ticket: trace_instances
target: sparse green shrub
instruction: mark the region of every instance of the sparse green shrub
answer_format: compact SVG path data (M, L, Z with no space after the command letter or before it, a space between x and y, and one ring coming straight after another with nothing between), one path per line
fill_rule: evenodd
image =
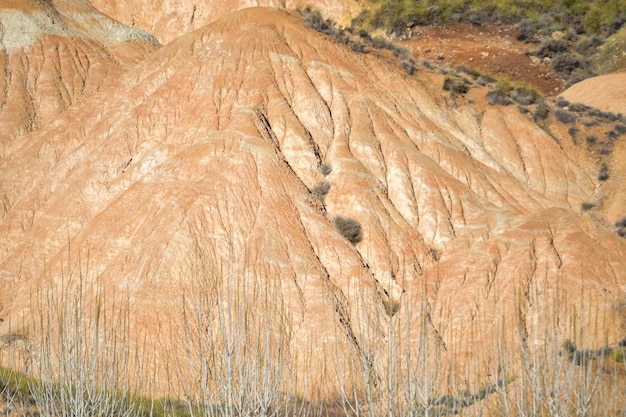
M458 73L463 73L471 76L475 79L479 77L481 74L479 71L472 69L465 65L461 64L456 69Z
M595 108L592 108L589 112L589 114L595 117L597 117L604 120L605 121L611 121L616 120L616 115L610 112L605 112Z
M604 181L608 180L609 176L609 169L607 165L603 164L600 169L600 170L598 174L598 180L600 181Z
M593 117L602 117L604 113L600 110L596 108L591 108L589 111L589 115Z
M626 134L626 125L624 124L616 124L613 129L616 135L619 136L625 134Z
M545 102L544 100L540 100L538 103L533 115L533 119L535 122L546 119L550 112L550 108L549 107Z
M540 32L539 31L539 22L535 20L529 19L524 19L517 27L517 37L516 35L517 40L527 42L538 42L537 36Z
M615 225L617 229L616 231L619 236L625 238L626 238L626 217L623 217L620 221L616 222ZM625 347L626 347L626 338L625 338L620 342L620 346Z
M610 155L613 151L613 147L614 147L613 143L609 141L610 142L603 142L600 147L599 151L598 151L600 155Z
M312 192L315 196L320 202L324 203L326 195L327 195L330 189L330 183L326 181L322 181L316 185L313 189Z
M566 339L563 344L562 346L562 350L566 353L572 353L576 351L577 349L575 343L568 339Z
M577 69L572 72L567 80L566 84L566 88L568 88L575 84L580 82L588 78L594 77L596 75L589 67L584 69Z
M516 27L517 39L529 43L539 43L543 39L548 39L554 31L563 29L563 27L552 19L549 15L544 15L539 18L533 17L524 18Z
M358 34L359 38L353 41L348 37L346 42L341 42L347 44L349 43L353 51L360 53L366 53L368 52L361 40L375 49L387 49L397 58L401 59L401 66L409 75L413 75L416 70L416 65L414 60L408 50L408 49L395 45L394 43L383 36L378 36L372 37L370 33L360 27L356 32ZM355 31L354 27L349 29L350 32Z
M363 39L369 42L372 42L372 38L370 34L366 30L362 29L361 28L358 32L358 36Z
M583 112L587 112L592 108L589 106L585 105L581 103L568 103L570 107L568 107L570 111L582 113Z
M399 58L410 60L414 62L414 61L410 54L408 49L402 47L398 47L394 45L393 49L389 49L392 51L393 55Z
M567 100L559 96L560 97L557 97L555 101L555 105L560 108L564 108L569 106L570 104Z
M382 28L389 34L396 36L405 36L416 26L461 23L469 23L479 26L487 23L516 24L515 30L518 40L539 44L535 54L542 58L548 57L556 61L554 66L566 80L568 86L593 75L586 59L594 53L607 37L621 29L626 21L626 0L606 0L600 1L574 0L534 0L522 1L504 0L496 2L489 2L478 0L440 0L436 2L405 0L369 0L361 14L351 22L353 26L369 30ZM563 32L558 36L554 36L555 32Z
M140 384L140 376L131 373L131 361L127 342L129 334L129 320L128 303L104 297L102 289L85 290L88 276L82 270L75 274L70 272L56 287L39 290L31 307L32 325L33 355L38 358L34 372L40 380L29 380L29 390L40 417L101 417L108 416L133 417L137 415L130 400L134 384ZM138 381L130 381L134 376Z
M510 82L504 79L499 79L493 89L489 91L486 95L487 100L490 105L494 105L498 104L503 105L509 105L513 103L513 100L508 95L513 91L513 87Z
M579 81L581 81L580 76L584 72L576 70L585 70L589 68L589 61L583 57L573 52L563 52L555 55L552 59L551 64L554 69L561 74L567 76L575 75L579 75ZM583 75L587 78L593 74L589 72ZM570 80L570 82L578 82L576 81Z
M596 126L599 124L597 120L590 118L582 118L580 121L581 124L586 127L591 127Z
M415 61L412 59L408 59L410 60L403 61L401 65L407 74L412 75L416 72L416 68Z
M362 241L362 234L361 225L355 220L350 218L346 218L341 216L337 216L333 219L333 223L339 232L347 239L352 243L356 244Z
M614 142L619 136L619 134L614 130L610 130L606 132L606 136L609 141Z
M469 82L465 79L461 77L448 74L444 79L443 90L450 92L453 95L461 95L466 94L469 90Z
M574 144L579 145L579 140L578 136L579 130L575 127L573 126L568 129L568 132L574 143Z
M385 28L387 33L397 36L402 35L408 27L411 19L412 5L406 2L391 1L393 2L387 2L372 14L369 10L365 10L356 18L352 22L353 27L366 25L373 28Z
M393 50L395 46L391 41L382 36L378 36L374 37L370 37L372 46L378 49L384 49Z
M321 171L322 175L327 176L332 172L332 167L330 164L326 163L322 163L320 166L320 173Z
M317 31L334 37L339 42L345 45L349 45L352 51L358 53L368 53L367 44L377 49L389 49L395 57L402 59L401 66L409 75L413 75L416 70L415 62L406 48L397 46L391 41L381 36L374 37L364 28L356 28L354 21L352 27L345 29L338 29L336 23L329 19L324 19L320 12L307 7L303 11L297 9L302 16L307 25Z
M513 103L513 100L506 95L496 90L490 90L486 95L487 100L490 105L502 105L507 106Z
M559 39L545 38L541 43L538 48L535 52L535 55L541 58L553 57L560 53L566 52L568 48L567 42L563 39Z
M560 122L564 124L569 124L574 122L576 118L576 116L572 113L565 110L559 109L555 109L554 114L555 118Z
M365 53L366 51L365 47L359 40L355 40L350 43L351 50L358 53Z
M574 50L581 55L586 56L590 56L594 52L595 48L599 47L604 43L603 39L597 36L593 35L593 36L582 37L582 38L578 40L574 46Z
M12 369L4 366L0 366L0 402L4 402L5 411L7 415L11 415L11 409L17 407L21 404L33 402L30 392L30 387L34 385L35 381L34 379Z
M537 102L541 96L539 92L534 87L527 85L519 85L515 87L515 94L513 98L516 103L523 105L529 105L537 103Z
M42 415L42 410L45 414L45 408L36 402L36 392L45 391L52 393L53 397L60 400L61 396L66 395L64 384L54 383L46 383L33 377L10 368L0 366L0 401L4 401L4 409L1 415ZM197 406L191 409L183 401L167 398L160 398L146 397L130 393L123 399L120 394L98 392L100 396L109 395L117 401L124 401L123 407L118 408L118 414L112 414L118 417L164 417L168 416L183 417L191 417L200 413ZM76 412L75 404L68 403L68 408L60 410L60 416L69 414L73 417L81 414L71 414ZM106 406L98 410L95 404L89 416L108 416ZM85 401L97 401L98 398L86 398Z
M581 204L581 211L586 212L584 211L588 211L594 208L595 206L595 204L586 202Z
M313 10L309 7L306 7L303 12L303 17L306 24L311 28L319 32L329 35L333 35L333 36L337 34L336 24L332 20L328 19L324 19L320 11L318 10Z
M484 75L481 75L475 80L478 85L482 86L489 85L487 84L497 81L492 77Z

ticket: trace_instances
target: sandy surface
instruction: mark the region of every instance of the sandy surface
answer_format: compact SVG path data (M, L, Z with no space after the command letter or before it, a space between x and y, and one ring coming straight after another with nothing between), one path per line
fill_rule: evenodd
M479 27L467 24L415 28L411 39L401 43L410 49L418 62L425 59L436 65L445 65L453 68L459 65L464 65L492 74L503 75L513 80L525 82L535 85L546 95L555 95L563 90L564 83L550 66L537 58L529 56L529 52L534 49L535 45L517 41L510 28L500 28L493 25L484 25Z

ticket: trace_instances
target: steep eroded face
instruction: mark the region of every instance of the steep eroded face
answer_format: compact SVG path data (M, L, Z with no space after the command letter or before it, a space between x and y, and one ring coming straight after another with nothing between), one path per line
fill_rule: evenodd
M201 28L223 17L240 10L255 7L267 7L290 10L312 6L310 2L299 0L229 0L217 2L207 2L171 0L162 0L149 2L137 1L115 1L92 0L93 5L99 10L129 26L141 28L155 35L164 45L185 34ZM353 0L325 0L315 2L314 7L344 26L349 26L351 20L358 15L363 6L361 1Z
M139 30L126 27L97 12L88 2L73 1L45 2L24 1L20 2L4 2L0 7L0 72L2 76L0 94L0 123L2 127L0 138L4 156L8 153L14 139L24 134L48 125L59 113L108 85L126 70L157 49L159 45L151 35Z
M221 326L230 311L249 329L268 331L244 333L250 346L264 335L288 351L292 374L307 377L288 388L301 396L307 383L316 388L305 395L332 398L357 365L382 381L389 370L386 359L397 335L399 354L421 342L445 348L432 366L480 374L481 384L493 370L478 363L496 352L495 339L514 340L523 321L525 342L536 348L555 315L581 307L585 303L561 290L571 290L608 312L618 303L626 285L626 243L616 235L580 213L579 206L595 194L597 182L586 168L589 156L574 157L575 145L566 141L558 129L550 131L513 107L488 106L484 98L487 88L472 88L466 97L452 97L442 91L444 75L422 68L413 77L382 56L356 54L348 47L306 28L299 18L271 9L248 9L222 17L204 28L176 39L112 79L100 91L72 105L54 120L6 148L0 167L0 197L4 203L0 224L0 292L5 295L4 314L18 320L28 317L30 294L65 281L68 270L130 305L130 345L142 355L154 354L152 373L164 394L171 358L185 358L188 312L194 311L196 334ZM610 313L597 331L614 343L621 313ZM585 325L598 322L596 311L575 318ZM337 228L337 216L359 223L360 240L353 223ZM559 337L567 334L571 317L563 316ZM401 323L402 332L392 334L393 323Z

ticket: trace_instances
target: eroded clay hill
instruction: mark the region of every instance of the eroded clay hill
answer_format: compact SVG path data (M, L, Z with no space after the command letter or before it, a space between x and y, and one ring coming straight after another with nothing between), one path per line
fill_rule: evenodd
M626 114L626 72L618 72L588 79L574 85L560 95L571 103L581 103L608 112ZM621 221L624 216L624 207L626 207L626 188L623 183L626 179L626 143L622 140L616 142L608 165L612 174L609 182L603 185L605 189L602 193L603 197L602 202L603 210L609 223L614 224ZM593 134L586 137L593 138Z
M255 306L249 322L283 335L294 368L322 393L329 394L356 362L383 376L388 312L412 330L402 333L410 342L423 331L444 348L450 364L457 360L461 374L470 357L486 362L472 370L486 377L502 364L488 364L495 340L519 337L517 319L523 321L529 347L542 346L546 328L552 326L565 338L573 322L604 335L596 345L614 344L625 335L626 242L600 221L581 212L581 205L593 199L598 186L592 157L572 144L565 127L548 132L514 107L486 105L484 88L473 88L465 99L452 99L442 92L443 74L422 70L409 77L396 62L352 52L349 48L307 28L298 17L279 10L256 8L233 13L171 42L117 76L92 81L101 91L73 104L51 122L12 142L0 159L0 288L2 299L0 334L7 334L28 315L33 293L61 281L69 272L128 302L131 342L141 355L152 357L150 373L163 384L168 357L184 357L182 304L207 285L215 297L203 299L201 311L234 311L240 305L218 294L236 294ZM336 215L354 219L362 226L362 241L352 245L332 223ZM327 182L329 190L321 200L312 190Z
M148 2L113 0L92 0L93 5L99 10L130 26L144 29L155 35L161 42L167 43L182 35L202 27L224 16L239 10L251 7L269 7L283 9L293 9L300 7L312 6L323 11L325 15L344 25L349 25L351 19L358 15L362 7L362 2L355 0L330 0L316 1L314 5L309 2L298 0L228 0L216 2L212 1L178 0L160 0Z
M582 103L605 111L619 113L626 111L626 73L622 72L617 72L584 80L576 84L565 91L562 96L571 102L576 103Z
M0 82L0 126L0 142L3 148L10 146L11 139L46 125L57 115L73 104L107 86L127 69L156 49L159 45L151 35L141 30L129 28L101 14L86 1L80 0L53 2L7 0L0 3L0 70L3 76Z

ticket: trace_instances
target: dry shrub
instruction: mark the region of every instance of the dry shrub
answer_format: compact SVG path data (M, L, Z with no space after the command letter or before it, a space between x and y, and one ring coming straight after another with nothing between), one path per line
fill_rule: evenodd
M322 181L316 185L313 189L312 192L315 196L320 202L324 203L326 195L327 195L330 190L330 183L327 181Z
M353 219L347 218L341 216L337 216L333 219L333 223L339 232L347 239L352 243L356 244L362 241L362 232L360 223Z

